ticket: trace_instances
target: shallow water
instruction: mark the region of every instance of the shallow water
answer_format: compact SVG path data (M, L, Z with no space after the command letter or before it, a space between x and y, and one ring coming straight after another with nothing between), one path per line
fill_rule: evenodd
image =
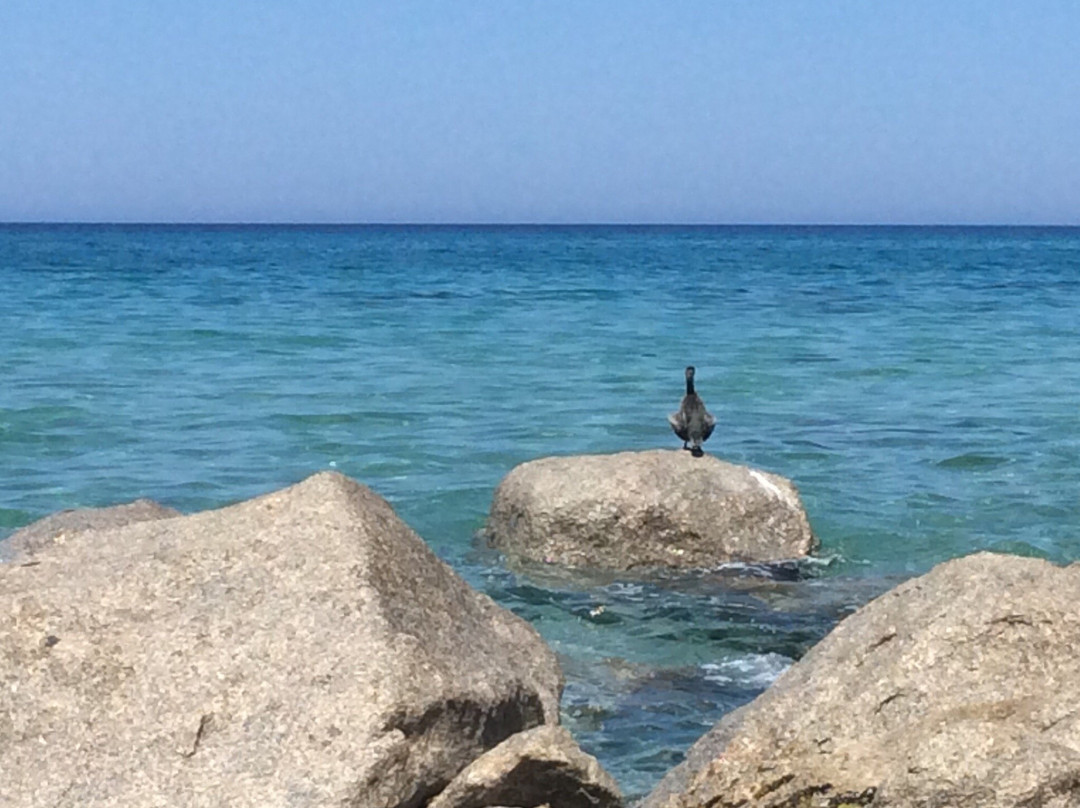
M561 656L568 680L563 717L584 747L598 756L631 795L645 792L720 715L751 698L845 614L889 586L946 559L985 548L1068 561L1080 557L1080 229L764 228L378 228L0 226L0 535L51 511L150 497L186 511L222 505L294 482L331 466L373 487L470 582L534 623ZM679 446L664 420L681 396L682 367L698 366L698 388L720 424L706 448L719 456L784 474L796 481L822 545L820 562L778 579L752 569L643 581L584 578L542 569L518 576L473 542L499 478L517 463L543 455Z

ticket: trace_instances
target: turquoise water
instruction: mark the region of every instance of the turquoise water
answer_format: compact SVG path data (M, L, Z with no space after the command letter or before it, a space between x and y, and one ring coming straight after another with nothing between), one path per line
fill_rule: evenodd
M601 758L630 795L644 793L721 714L753 697L852 608L905 577L976 549L994 549L1068 561L1080 556L1080 229L553 228L372 228L0 226L0 535L60 508L109 504L146 496L187 511L222 505L290 484L319 469L334 467L373 487L470 582L534 623L561 655L568 680L563 717L584 747ZM822 545L819 562L772 574L748 568L648 580L587 579L545 570L516 576L474 541L497 481L516 464L542 455L680 446L664 419L681 397L683 366L698 367L698 389L720 423L706 449L722 457L784 474L796 481Z

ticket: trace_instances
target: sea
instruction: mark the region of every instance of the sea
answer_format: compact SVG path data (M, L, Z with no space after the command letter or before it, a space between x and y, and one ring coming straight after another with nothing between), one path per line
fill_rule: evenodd
M1080 228L782 227L607 227L2 225L0 229L0 537L52 511L150 498L187 512L219 507L294 483L319 470L336 469L372 487L471 585L532 623L559 655L566 677L562 721L632 797L641 796L724 714L753 698L840 620L879 593L946 560L984 549L1067 562L1080 558ZM732 565L680 575L620 576L538 567L515 571L478 539L496 484L517 464L543 456L681 447L665 420L683 394L683 368L696 365L698 390L719 423L705 449L720 458L784 475L796 483L822 548L812 561L771 567Z

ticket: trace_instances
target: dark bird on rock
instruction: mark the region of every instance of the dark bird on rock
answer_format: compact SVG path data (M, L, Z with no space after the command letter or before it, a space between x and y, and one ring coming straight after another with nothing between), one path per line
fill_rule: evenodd
M716 420L706 409L705 404L695 391L694 384L695 367L689 366L685 369L686 393L682 400L678 411L668 416L669 423L677 436L684 441L683 449L690 449L693 456L698 457L703 455L701 444L709 438L715 428Z

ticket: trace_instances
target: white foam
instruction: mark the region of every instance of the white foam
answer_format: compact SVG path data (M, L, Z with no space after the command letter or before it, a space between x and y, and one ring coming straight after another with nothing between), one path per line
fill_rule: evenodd
M746 687L761 688L769 687L793 662L791 658L775 653L767 654L753 654L701 665L705 680L720 684L733 684Z
M645 591L645 587L641 584L632 582L619 581L613 583L607 587L608 591L615 596L626 597L634 597L642 595Z

